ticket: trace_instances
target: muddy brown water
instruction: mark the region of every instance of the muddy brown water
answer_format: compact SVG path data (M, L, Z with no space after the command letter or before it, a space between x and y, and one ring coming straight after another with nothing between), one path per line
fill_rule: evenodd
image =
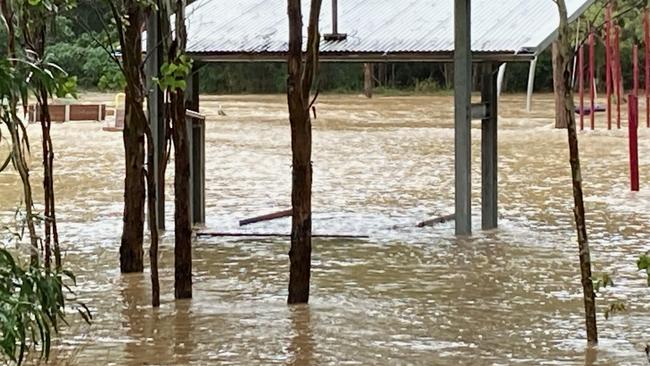
M636 271L636 257L650 249L650 129L640 129L641 193L628 192L627 130L605 131L604 113L598 116L599 130L580 133L589 229L595 271L612 273L616 285L599 295L600 347L586 352L575 234L572 224L572 199L565 131L551 129L553 107L550 95L537 96L534 113L526 114L522 96L504 96L501 104L500 135L500 229L486 233L480 231L480 130L473 130L474 236L455 239L452 222L421 230L413 226L420 220L450 213L453 207L453 157L452 100L448 97L381 97L370 100L355 96L322 96L318 104L319 117L314 123L314 233L369 235L369 240L314 240L311 305L287 308L288 242L284 239L199 239L194 242L194 300L173 301L173 235L167 232L161 245L162 306L159 311L149 308L149 275L119 275L118 248L121 229L123 171L121 134L102 131L98 123L57 124L53 128L56 157L56 183L61 236L69 268L78 274L80 298L90 306L96 318L90 327L70 313L71 326L62 332L51 363L78 365L253 365L257 364L326 365L416 364L420 365L593 364L647 364L644 348L650 341L650 292L643 273ZM203 112L208 116L206 146L207 228L222 231L289 232L289 218L240 230L236 222L242 218L284 209L290 204L290 140L284 96L210 96L202 99ZM6 222L20 200L17 176L5 173L0 174L0 209ZM624 301L629 311L607 321L603 317L605 306L617 300ZM40 186L39 154L33 162L33 185ZM113 100L110 95L90 95L85 100ZM168 196L167 221L171 228L172 202ZM32 141L38 141L39 128L31 125ZM216 114L220 104L228 116ZM171 175L166 188L172 193Z

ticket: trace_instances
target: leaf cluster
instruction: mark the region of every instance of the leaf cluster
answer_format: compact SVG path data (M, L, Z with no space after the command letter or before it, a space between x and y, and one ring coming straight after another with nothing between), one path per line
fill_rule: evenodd
M190 74L192 69L192 61L186 54L182 54L170 63L167 62L162 65L160 71L160 77L155 79L162 91L171 90L185 90L187 86L187 82L186 81Z
M30 351L38 352L40 358L48 359L50 351L52 335L59 331L59 323L67 324L65 317L66 294L75 294L66 282L76 283L75 277L70 271L53 272L40 267L32 266L24 268L17 262L9 251L0 248L0 354L19 365L24 361L26 353ZM93 317L85 305L79 303L77 310L85 321L89 323Z
M649 287L650 285L650 252L647 253L641 256L637 262L637 266L639 270L645 270L647 275L647 282Z

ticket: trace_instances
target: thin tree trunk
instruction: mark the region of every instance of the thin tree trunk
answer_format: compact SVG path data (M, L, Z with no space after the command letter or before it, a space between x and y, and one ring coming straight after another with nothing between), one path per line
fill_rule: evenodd
M567 128L568 122L566 115L563 111L565 107L565 101L566 87L563 78L563 67L559 49L560 46L556 40L552 45L552 57L553 75L554 91L556 114L555 112L556 119L555 128Z
M583 292L587 338L589 345L596 345L598 341L597 330L595 296L592 279L590 252L586 226L582 184L582 178L574 107L573 90L571 86L571 82L573 55L573 49L571 45L566 5L564 0L557 0L560 16L560 24L558 32L558 62L561 67L564 87L563 94L563 108L561 112L568 123L567 129L570 154L570 162L572 175L574 202L574 215L577 233L582 286Z
M189 171L190 163L190 157L185 113L184 94L180 89L172 94L172 102L174 110L173 125L173 137L175 157L175 172L174 176L175 196L175 293L176 299L192 298L192 265L190 209L189 205L190 197L189 183L190 179Z
M175 160L175 179L174 183L175 187L175 297L179 299L192 298L192 255L191 248L192 232L190 202L191 197L190 188L190 151L184 92L180 89L176 89L171 95L171 102L173 110L172 121L172 135L174 144ZM185 22L185 0L176 0L176 37L175 42L178 53L171 50L169 59L175 59L184 54L187 38Z
M39 95L39 100L42 135L42 145L44 173L43 181L44 195L44 215L45 219L44 226L45 230L44 247L44 263L46 268L51 269L51 248L52 236L51 234L53 222L51 218L53 213L51 203L53 199L53 192L49 189L53 186L52 181L52 172L50 163L53 161L50 157L51 153L50 118L47 94L47 91L40 87Z
M29 178L29 169L25 160L23 146L29 151L29 147L25 129L16 112L19 100L16 97L8 101L10 111L7 116L9 120L8 126L12 141L13 154L12 159L21 179L23 186L24 199L26 215L26 222L30 238L31 250L30 263L33 267L39 265L39 256L38 239L35 228L33 210L33 201L31 184ZM15 13L8 1L0 0L0 9L5 20L5 24L7 29L7 59L16 59L16 32L14 24L14 17ZM10 62L15 65L15 60ZM24 133L21 139L21 131Z
M146 173L147 181L148 217L151 243L149 253L151 272L152 296L152 307L160 307L160 291L158 267L158 258L159 236L156 204L157 190L155 178L156 172L154 169L154 162L156 158L154 148L154 144L153 135L149 124L146 129L147 139L147 169ZM155 124L155 121L150 122Z
M304 61L302 55L302 16L300 0L288 0L289 32L288 81L287 90L288 106L290 116L293 164L292 173L292 222L290 258L290 274L288 304L308 303L310 287L311 253L312 246L311 239L312 230L311 211L312 171L311 154L312 132L309 111L309 103L310 91L318 65L318 61L320 37L318 29L318 22L322 0L312 0L310 14L308 32L307 52Z
M62 264L56 216L56 212L54 182L54 150L51 135L51 116L49 110L47 91L43 88L41 91L42 106L41 111L43 117L42 122L43 138L43 163L45 168L44 175L44 192L46 193L45 202L48 212L46 215L46 236L50 235L50 240L47 245L53 244L53 249L55 265L55 269L59 271L62 269Z
M124 221L120 252L120 265L122 273L142 272L144 267L143 258L143 243L145 192L145 171L144 167L145 155L144 147L145 139L146 117L143 110L144 93L142 69L142 61L141 32L144 19L144 11L141 5L135 0L130 0L127 6L128 23L125 23L124 42L129 47L122 47L124 73L127 81L125 107L125 124L123 132L123 138L125 149L125 157L126 169L124 203Z

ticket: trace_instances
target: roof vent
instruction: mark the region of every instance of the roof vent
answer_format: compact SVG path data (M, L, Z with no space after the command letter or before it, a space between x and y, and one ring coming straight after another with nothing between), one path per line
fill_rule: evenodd
M338 13L337 0L332 0L332 33L328 34L324 34L324 40L329 41L338 42L346 40L347 34L338 32Z

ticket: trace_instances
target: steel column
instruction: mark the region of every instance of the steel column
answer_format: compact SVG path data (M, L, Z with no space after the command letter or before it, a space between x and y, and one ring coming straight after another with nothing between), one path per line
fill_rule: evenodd
M481 163L482 181L482 230L488 230L497 228L498 224L498 142L497 134L498 124L497 66L488 64L483 69L481 96L482 102L487 105L487 112L486 116L482 121Z
M530 63L527 92L527 102L526 107L528 113L532 112L532 105L534 89L535 81L536 68L538 59L536 55L535 57Z
M455 31L454 74L455 106L455 193L456 235L470 235L472 230L471 225L471 142L471 90L472 64L471 41L471 11L470 0L455 0L454 15Z

